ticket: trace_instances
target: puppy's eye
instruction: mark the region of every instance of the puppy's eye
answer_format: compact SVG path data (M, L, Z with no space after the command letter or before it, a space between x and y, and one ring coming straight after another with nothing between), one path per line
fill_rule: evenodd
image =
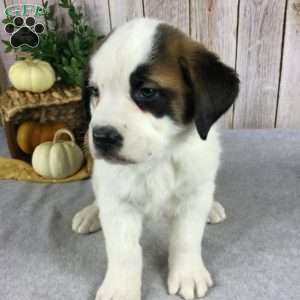
M134 94L134 99L138 102L143 102L141 103L147 102L145 103L157 101L156 100L159 98L159 90L149 87L140 87Z
M151 98L158 92L155 89L146 87L144 87L140 89L141 95L146 98Z
M100 92L99 94L99 90L96 86L92 86L92 85L87 87L89 97L91 101L90 103L92 108L95 108L99 102L100 97L99 96Z
M97 87L93 86L90 86L88 87L90 95L94 97L99 97L99 91Z

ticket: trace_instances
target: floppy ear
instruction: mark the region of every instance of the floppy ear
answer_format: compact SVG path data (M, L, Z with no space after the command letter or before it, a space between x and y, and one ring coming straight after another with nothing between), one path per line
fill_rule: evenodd
M235 71L221 62L215 54L202 47L199 47L191 53L192 57L186 58L181 58L179 62L182 70L184 78L191 90L191 95L194 105L194 117L197 130L201 138L205 140L211 127L229 108L233 103L237 96L239 91L239 80Z

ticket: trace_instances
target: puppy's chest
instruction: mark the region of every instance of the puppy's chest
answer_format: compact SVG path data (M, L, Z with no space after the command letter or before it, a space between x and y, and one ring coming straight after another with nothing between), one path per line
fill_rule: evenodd
M177 172L175 165L171 162L165 162L157 167L150 170L146 171L141 174L137 174L134 185L133 185L129 196L127 201L131 201L141 209L143 210L145 214L156 215L162 214L169 213L171 209L174 205L174 195L176 194L176 190L179 183L178 180L179 180Z
M185 173L179 165L171 160L152 166L148 166L144 168L140 166L134 166L129 168L115 167L110 166L105 163L100 161L95 164L94 169L93 180L96 196L99 200L100 205L106 205L105 199L111 199L108 201L113 201L118 205L126 202L146 214L155 215L159 215L172 212L175 208L176 195L181 186L182 179L185 178Z

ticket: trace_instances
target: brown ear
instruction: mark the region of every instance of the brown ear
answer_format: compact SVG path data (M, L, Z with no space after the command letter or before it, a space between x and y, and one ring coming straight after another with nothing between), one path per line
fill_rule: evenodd
M239 91L239 80L235 71L221 62L217 56L203 47L199 47L191 52L190 57L180 58L179 61L180 66L183 73L183 77L190 89L190 97L192 97L194 105L194 115L196 127L199 134L202 139L205 140L212 125L226 112L236 99Z

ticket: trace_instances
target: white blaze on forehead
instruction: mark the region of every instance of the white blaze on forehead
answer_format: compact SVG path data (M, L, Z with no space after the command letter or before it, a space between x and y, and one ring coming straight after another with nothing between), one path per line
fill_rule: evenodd
M129 75L135 70L137 66L147 61L148 58L153 47L153 42L157 27L161 22L157 20L140 18L141 19L135 19L126 23L115 30L102 45L92 58L90 63L91 69L91 81L101 85L111 81L122 81L126 80L129 85Z

